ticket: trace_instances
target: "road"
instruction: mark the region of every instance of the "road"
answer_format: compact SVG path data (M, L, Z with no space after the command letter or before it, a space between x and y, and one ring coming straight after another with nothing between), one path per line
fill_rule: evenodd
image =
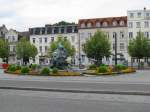
M50 91L56 91L60 90L66 92L64 91L76 92L80 92L82 91L90 93L94 92L95 93L105 93L122 92L125 94L128 92L132 93L133 94L136 92L146 93L146 94L150 95L150 77L149 73L150 71L139 71L135 74L131 74L115 76L111 76L91 77L42 77L26 76L22 76L10 75L1 73L0 76L0 88L3 89L15 88L36 89Z
M146 96L118 95L98 94L88 94L84 93L84 94L77 93L73 93L53 92L44 92L15 90L0 90L0 112L150 112L150 96Z
M1 72L0 75L0 112L150 112L150 78L149 71L139 71L135 74L133 74L114 76L88 77L45 77L23 76L9 75ZM146 94L136 94L138 93L148 93ZM116 93L110 93L114 91ZM127 93L132 93L130 95Z

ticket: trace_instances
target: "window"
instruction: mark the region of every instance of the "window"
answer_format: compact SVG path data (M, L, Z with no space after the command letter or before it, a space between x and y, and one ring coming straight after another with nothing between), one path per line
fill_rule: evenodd
M12 37L12 41L14 42L15 41L15 37L13 35Z
M35 43L35 38L33 38L33 43Z
M116 38L117 37L117 33L115 32L113 32L113 38Z
M67 40L67 37L64 37L64 40Z
M109 40L109 32L106 32L106 36Z
M108 26L107 22L103 22L103 27L104 27Z
M11 38L9 35L8 38L8 42L12 41L10 40Z
M137 15L139 19L141 16L141 12L138 12Z
M54 37L51 37L51 42L53 42L54 41Z
M149 38L149 32L144 32L144 36L147 38Z
M124 21L120 21L120 26L123 26L125 24Z
M112 23L113 26L117 26L117 21L113 21L113 25Z
M39 49L40 52L42 52L42 46L40 46Z
M115 50L115 43L113 43L113 50Z
M120 43L120 50L124 50L125 46L124 48L124 43Z
M140 22L136 22L136 28L141 28L141 23Z
M134 18L134 13L130 13L130 18Z
M16 46L13 46L13 52L17 51L16 50Z
M47 43L47 38L45 36L45 43Z
M42 43L42 38L39 38L39 43Z
M144 22L144 27L147 28L149 28L149 22L147 21Z
M75 40L75 36L71 36L71 39L73 43Z
M87 26L89 28L93 25L90 23L88 23Z
M90 38L92 36L91 33L88 33L88 38Z
M81 55L82 62L85 62L85 55Z
M146 17L150 17L150 13L146 13Z
M100 27L100 22L96 22L96 27Z
M133 23L131 22L129 22L128 25L129 28L133 28Z
M47 52L48 48L49 47L45 46L45 52Z
M129 32L129 38L133 38L133 32Z
M81 28L85 28L85 24L83 22L81 25Z
M123 39L124 37L124 32L120 32L120 38Z

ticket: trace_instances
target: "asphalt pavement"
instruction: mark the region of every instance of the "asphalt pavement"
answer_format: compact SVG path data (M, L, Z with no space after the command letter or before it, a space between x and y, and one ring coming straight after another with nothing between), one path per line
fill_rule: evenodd
M118 95L98 94L76 93L50 92L24 91L4 90L0 90L0 112L150 112L150 97L148 96L143 96L123 95Z
M44 91L63 92L67 92L86 93L92 93L105 94L103 93L112 94L124 94L133 95L131 94L138 95L150 95L150 78L149 71L136 71L138 72L133 74L129 74L114 76L109 76L89 77L64 77L47 77L27 76L23 76L13 75L1 73L0 76L0 89L8 89L25 90Z

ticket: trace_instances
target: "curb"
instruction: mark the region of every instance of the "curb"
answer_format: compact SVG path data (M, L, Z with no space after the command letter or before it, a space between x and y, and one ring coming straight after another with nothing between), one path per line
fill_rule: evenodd
M76 93L84 93L99 94L111 94L126 95L139 95L146 96L150 96L150 92L136 91L113 91L101 90L97 91L91 90L80 90L74 89L76 90L66 89L59 89L55 88L57 89L53 88L36 88L22 87L0 87L0 89L9 90L19 90L34 91L41 91L45 92L43 91L48 92L61 92Z

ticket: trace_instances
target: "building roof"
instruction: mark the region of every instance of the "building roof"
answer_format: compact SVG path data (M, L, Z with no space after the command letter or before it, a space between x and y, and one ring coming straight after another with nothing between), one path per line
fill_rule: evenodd
M117 27L121 26L120 23L122 21L124 21L124 25L121 25L123 26L127 26L127 16L121 16L119 17L113 17L99 18L85 19L80 19L78 23L78 27L81 28L81 24L85 24L85 28L89 22L90 24L91 22L92 27L91 25L92 29L93 27L97 27L96 24L98 21L100 24L102 28L103 26L101 25L105 22L107 22L108 26L106 27L112 27L113 26L113 22L116 21L117 23L116 27Z
M30 35L29 31L25 31L23 32L18 32L21 37L26 37L28 40Z

